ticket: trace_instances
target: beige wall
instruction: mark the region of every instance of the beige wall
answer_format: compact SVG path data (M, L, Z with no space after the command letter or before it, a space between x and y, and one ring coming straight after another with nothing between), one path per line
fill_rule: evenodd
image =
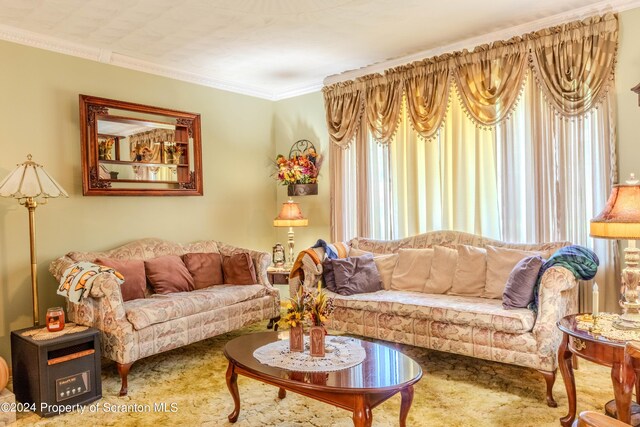
M640 7L620 14L620 42L619 46L616 81L618 108L618 151L619 181L624 182L631 172L635 172L636 176L640 178L640 106L638 106L638 95L629 90L640 83L640 49L638 45L640 38Z
M30 152L69 193L70 199L54 199L36 210L38 263L41 315L51 306L63 304L63 299L55 295L56 283L47 271L50 261L72 250L97 250L110 248L138 238L153 236L184 242L200 239L214 239L257 249L270 250L276 234L270 222L276 211L276 187L269 177L271 172L269 162L275 151L272 136L274 102L213 89L10 43L0 42L0 56L4 59L0 74L0 180ZM202 115L204 178L204 197L83 197L81 188L78 98L79 93L197 112ZM32 325L27 212L15 200L0 198L0 356L8 359L10 352L9 331Z
M295 197L303 213L309 220L309 227L299 227L294 229L296 246L296 252L312 245L320 238L329 241L330 237L328 150L328 132L326 126L323 97L321 91L310 94L276 102L274 110L273 124L276 153L287 156L293 143L301 139L306 139L312 142L324 158L324 163L320 170L318 195L311 196ZM281 204L288 200L286 186L277 186L277 194L278 210ZM277 241L286 247L288 228L278 228L277 233ZM274 218L278 212L273 213Z

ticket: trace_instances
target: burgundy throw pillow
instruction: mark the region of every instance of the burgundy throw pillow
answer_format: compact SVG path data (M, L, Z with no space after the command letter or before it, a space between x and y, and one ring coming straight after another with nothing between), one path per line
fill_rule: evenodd
M194 280L194 289L201 289L216 285L220 285L224 283L222 265L222 259L220 253L188 253L182 256L185 265Z
M144 260L119 260L111 258L98 258L93 263L112 268L119 272L124 278L124 282L120 287L122 297L124 302L136 299L145 298L146 281Z
M534 299L534 290L540 270L545 261L541 256L530 256L519 261L511 272L507 281L503 295L503 309L526 308Z
M247 253L237 253L237 254L222 257L222 266L225 284L243 285L258 284L253 262L249 254Z
M160 294L166 294L178 292L185 292L194 290L194 280L189 271L180 257L175 255L168 255L144 261L145 269L147 278L155 293Z
M381 278L374 261L373 254L367 254L360 256L332 260L335 279L335 292L345 296L362 293L375 292L383 289Z

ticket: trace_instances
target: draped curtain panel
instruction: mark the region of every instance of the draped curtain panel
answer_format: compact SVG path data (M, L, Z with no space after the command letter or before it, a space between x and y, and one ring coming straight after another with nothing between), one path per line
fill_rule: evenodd
M574 116L583 114L602 102L613 80L618 40L618 21L615 15L606 15L602 17L594 17L581 22L574 22L533 33L528 36L531 51L530 58L531 65L539 85L548 101L563 116Z
M527 61L526 46L518 39L505 43L500 42L490 46L483 46L475 48L473 53L464 53L453 58L455 69L454 75L460 99L471 119L476 123L482 126L492 126L504 120L513 109L523 86Z
M447 109L450 94L451 76L447 61L437 62L426 60L424 66L416 67L410 66L404 80L404 93L411 95L406 97L407 112L410 118L410 124L423 139L428 140L434 137L442 125Z
M431 138L440 127L446 111L449 97L449 78L453 75L461 102L470 116L478 125L491 127L506 119L516 104L528 68L532 69L539 85L545 96L559 114L568 117L584 114L603 101L613 82L618 36L618 20L616 14L606 14L523 35L510 40L477 47L473 52L464 51L447 54L388 70L382 75L365 76L353 81L339 83L323 88L327 123L332 143L344 146L354 139L364 114L370 131L378 142L387 143L396 131L403 93L407 100L413 128L423 137Z

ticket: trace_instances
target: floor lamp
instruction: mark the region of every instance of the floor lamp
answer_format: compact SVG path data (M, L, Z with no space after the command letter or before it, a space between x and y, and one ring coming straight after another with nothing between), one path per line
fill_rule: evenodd
M640 261L640 250L636 246L636 240L640 238L640 183L632 173L630 179L624 184L614 184L611 194L603 211L595 218L590 221L590 236L595 237L622 240L628 240L628 245L625 249L625 267L622 271L622 278L623 290L620 303L623 309L623 313L613 325L621 329L640 329L640 301L637 287L640 283L640 269L638 265Z
M19 203L28 209L29 217L30 250L31 260L31 277L33 308L33 317L34 325L39 325L39 314L37 280L37 267L35 237L35 210L39 203L46 204L47 199L61 196L68 197L66 191L51 177L47 173L42 166L32 161L32 157L29 153L26 162L18 165L0 184L0 196L18 199Z
M294 234L293 227L304 226L308 226L308 219L304 218L298 205L299 204L290 199L283 204L279 214L273 221L273 225L277 227L289 227L288 236L289 257L286 262L285 266L290 267L294 264Z

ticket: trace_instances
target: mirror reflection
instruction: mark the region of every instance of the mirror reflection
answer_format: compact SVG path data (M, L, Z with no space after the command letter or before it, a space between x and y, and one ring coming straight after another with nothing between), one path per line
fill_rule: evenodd
M201 178L200 117L195 114L81 95L81 120L84 114L83 144L86 144L83 161L85 173L83 185L86 195L127 195L202 194Z

